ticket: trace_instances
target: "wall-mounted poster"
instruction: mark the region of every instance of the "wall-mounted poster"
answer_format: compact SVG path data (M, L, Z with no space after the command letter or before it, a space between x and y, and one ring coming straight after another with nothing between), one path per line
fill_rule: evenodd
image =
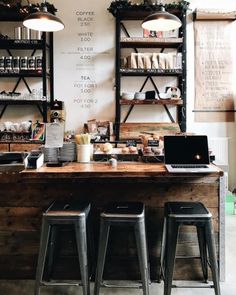
M234 22L225 20L209 21L195 21L194 25L195 41L195 110L195 121L200 122L230 122L234 121L235 101L235 92L233 88L234 72L234 58L233 54L235 25Z

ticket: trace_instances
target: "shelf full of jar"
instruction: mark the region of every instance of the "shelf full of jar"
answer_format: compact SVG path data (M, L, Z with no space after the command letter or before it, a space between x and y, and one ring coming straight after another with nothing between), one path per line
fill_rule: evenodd
M34 39L27 40L21 39L23 40L13 39L8 39L4 40L0 40L0 49L17 49L21 50L26 49L34 49L34 50L38 49L42 49L44 44L43 40L32 40Z
M37 56L14 56L10 55L8 56L0 56L0 76L3 77L41 77L43 73L42 68L42 57L41 55Z

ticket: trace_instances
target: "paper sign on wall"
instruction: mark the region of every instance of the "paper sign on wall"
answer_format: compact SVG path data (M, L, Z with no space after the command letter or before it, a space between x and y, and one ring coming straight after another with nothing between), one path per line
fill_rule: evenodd
M234 121L234 112L235 106L233 86L233 77L234 71L233 62L233 25L232 21L196 21L194 25L195 33L195 104L195 120L201 122L227 122Z

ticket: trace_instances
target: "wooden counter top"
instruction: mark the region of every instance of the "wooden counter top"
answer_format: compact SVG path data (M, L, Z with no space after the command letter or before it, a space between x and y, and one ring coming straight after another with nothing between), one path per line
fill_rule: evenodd
M69 163L62 167L48 167L44 166L38 169L32 170L33 169L23 170L21 173L24 178L41 178L45 177L50 178L86 178L90 177L107 178L114 178L118 177L124 178L141 177L145 178L152 177L157 177L166 176L164 177L189 176L194 177L207 175L210 176L218 176L223 175L223 171L220 168L218 172L206 174L200 173L199 174L193 173L185 173L177 174L169 173L166 169L163 163L156 163L118 162L117 167L112 167L107 163L101 163L96 162L86 163L79 163L73 162Z

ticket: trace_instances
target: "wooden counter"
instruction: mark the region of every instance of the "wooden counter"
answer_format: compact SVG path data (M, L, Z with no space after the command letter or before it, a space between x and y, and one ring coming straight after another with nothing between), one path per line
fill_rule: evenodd
M131 163L119 162L117 167L113 168L106 163L96 163L87 164L71 163L59 168L43 167L36 170L25 170L19 174L0 174L0 188L0 278L34 278L38 251L41 222L41 215L51 202L57 199L89 200L92 204L91 214L93 218L93 222L95 245L97 245L100 212L107 201L118 200L143 201L146 206L146 221L148 244L150 259L151 279L155 280L158 276L158 267L162 229L163 211L164 203L168 201L202 201L209 209L213 215L214 226L217 245L219 245L220 278L224 280L224 179L222 171L208 174L171 174L167 172L163 164ZM117 231L113 230L111 234L109 257L106 267L106 278L119 279L134 279L139 278L135 256L135 245L132 236L128 240L122 236L127 234L127 230ZM188 261L187 256L198 254L196 235L193 228L189 228L185 231L181 231L177 253L185 258L176 262L175 279L201 279L200 260ZM75 276L74 268L78 265L75 256L75 252L73 234L65 232L60 242L59 258L55 273L58 278L66 274Z
M133 177L138 178L142 178L171 177L176 177L177 175L172 173L172 175L168 172L163 164L154 163L124 162L118 162L117 167L112 167L107 163L102 163L95 162L91 163L69 163L62 167L48 167L44 166L36 170L25 170L21 173L25 178L27 177L35 179L37 178L39 179L43 177L51 178L55 178L62 177L63 179L70 178L86 178L90 177L103 178L128 178ZM219 172L213 173L207 174L211 176L216 176L223 175L223 171L219 168ZM196 177L196 175L183 173L180 175L187 177ZM202 176L206 176L202 174L198 174L197 177Z

